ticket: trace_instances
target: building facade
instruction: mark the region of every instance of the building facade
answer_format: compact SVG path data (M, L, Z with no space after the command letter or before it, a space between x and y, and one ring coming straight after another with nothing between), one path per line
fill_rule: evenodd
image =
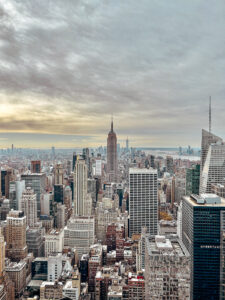
M51 229L45 236L45 255L47 258L50 254L55 253L61 253L63 249L64 239L64 229L58 229L60 230L55 229Z
M199 194L200 175L200 165L198 164L195 165L191 167L193 168L187 168L186 173L186 195L197 194Z
M213 194L204 194L199 196L193 195L183 197L182 206L182 240L188 251L191 257L191 299L195 300L202 299L223 299L221 296L222 293L224 298L224 286L223 288L224 279L222 254L224 250L223 240L224 232L225 199Z
M27 252L26 235L26 217L22 211L15 211L11 210L8 215L7 217L6 230L6 256L12 260L13 261L19 261L27 256Z
M161 236L146 236L145 247L145 298L153 300L163 299L166 300L175 299L190 300L190 255L178 238L173 236L169 237Z
M145 169L131 168L129 171L129 186L130 190L129 201L129 211L130 215L129 232L131 238L132 234L141 233L142 227L147 227L147 232L152 235L156 235L158 231L158 193L157 170L151 169Z
M64 246L67 246L73 248L74 246L77 250L80 258L83 254L87 254L91 245L94 244L95 232L95 222L93 217L76 217L74 218L69 220L64 230Z
M200 194L203 193L211 193L212 191L212 184L222 184L224 183L225 173L225 144L220 142L215 143L217 144L212 144L209 146L207 155L205 161L204 166L202 170L201 174L200 191L199 189Z
M30 188L32 187L27 187L23 193L22 194L22 198L21 200L22 212L23 210L26 217L27 226L32 227L37 223L37 198L35 193L34 195L34 191Z
M88 170L87 169L87 165L85 164L85 160L79 160L79 158L76 162L74 170L74 211L76 216L85 216L86 212L86 206L85 208L87 197L87 174Z
M118 167L117 156L117 138L116 134L113 129L113 120L111 123L111 129L108 135L107 142L107 170L109 177L109 181L112 182L117 182L117 171Z
M41 199L41 195L45 193L46 181L46 174L42 173L33 173L31 174L25 174L21 175L21 179L24 180L25 180L25 184L26 188L29 187L31 187L36 195L37 197L37 216L40 217L41 209L41 203L40 205Z

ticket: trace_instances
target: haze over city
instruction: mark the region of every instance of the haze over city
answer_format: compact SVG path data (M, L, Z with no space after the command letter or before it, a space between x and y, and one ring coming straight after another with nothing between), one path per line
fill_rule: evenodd
M224 129L225 93L225 1L189 0L31 0L0 0L0 300L225 300L225 133Z
M7 0L0 3L0 147L9 147L12 143L19 147L32 147L39 148L52 147L91 147L105 145L105 137L108 132L112 113L114 117L114 126L118 135L118 141L123 146L128 135L131 146L156 147L200 146L201 128L208 128L208 98L212 95L213 128L220 136L225 137L223 115L225 107L224 94L225 64L225 37L224 33L225 19L225 2L220 0L215 3L201 0L145 1L45 1L19 1Z

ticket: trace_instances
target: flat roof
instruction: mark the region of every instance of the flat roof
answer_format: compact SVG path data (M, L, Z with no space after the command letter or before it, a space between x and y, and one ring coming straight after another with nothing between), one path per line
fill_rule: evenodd
M162 255L165 256L165 255L177 257L185 257L183 256L189 257L189 254L183 244L179 239L178 237L166 236L161 235L161 236L150 237L146 237L146 247L149 255L154 256Z
M147 169L145 168L140 169L142 168L130 168L129 170L129 174L157 174L157 170L152 168Z
M221 196L221 202L219 203L200 203L202 204L197 203L194 199L189 196L184 196L183 199L184 199L190 204L193 206L200 207L224 207L225 209L225 198L222 198ZM218 197L217 194L216 196Z

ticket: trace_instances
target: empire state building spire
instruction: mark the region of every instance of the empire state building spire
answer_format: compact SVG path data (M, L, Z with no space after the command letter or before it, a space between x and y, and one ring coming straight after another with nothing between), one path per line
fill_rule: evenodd
M111 132L113 132L113 116L112 114L111 121Z

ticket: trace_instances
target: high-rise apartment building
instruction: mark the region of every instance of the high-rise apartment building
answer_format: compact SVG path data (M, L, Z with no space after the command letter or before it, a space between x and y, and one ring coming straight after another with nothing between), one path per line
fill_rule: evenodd
M84 160L77 160L75 165L74 174L74 212L76 216L85 216L86 212L87 188L87 167Z
M26 234L26 216L24 216L24 212L11 210L8 215L7 217L6 232L6 256L12 260L13 261L19 261L27 256Z
M109 177L109 181L114 182L112 181L116 182L117 180L117 170L118 166L117 157L117 138L116 134L113 129L113 120L111 123L111 129L108 135L107 142L107 170Z
M182 206L182 240L188 251L191 257L191 300L206 299L224 299L224 261L223 256L225 252L223 239L225 227L225 199L213 194L203 194L199 196L195 195L183 197Z
M191 168L187 168L186 171L186 195L197 194L199 194L199 190L200 176L200 166L199 164L195 164L197 165L193 165Z
M157 170L151 169L145 169L131 168L129 171L129 186L130 190L129 201L129 210L130 216L129 231L130 237L133 234L138 233L140 234L142 230L142 227L147 227L147 232L152 235L156 235L158 231L158 190L157 186L158 182L157 175Z
M34 191L29 187L28 186L22 194L22 200L21 198L22 206L22 210L24 213L26 217L26 220L27 226L32 227L37 223L37 198L35 193L34 195Z

